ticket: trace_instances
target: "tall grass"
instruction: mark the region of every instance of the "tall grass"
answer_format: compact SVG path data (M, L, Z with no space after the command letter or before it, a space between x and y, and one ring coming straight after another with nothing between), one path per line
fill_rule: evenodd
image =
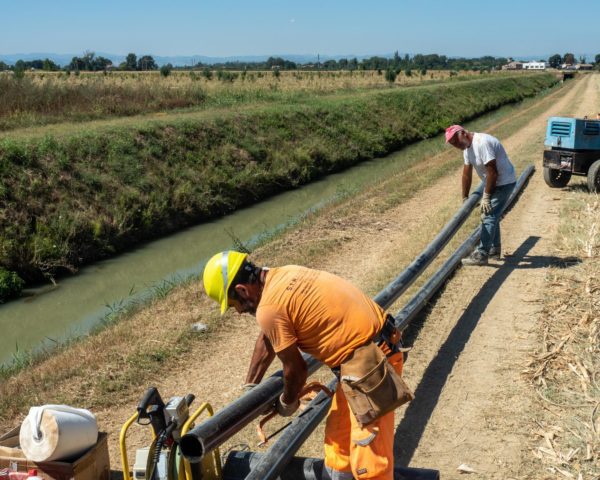
M198 72L177 72L163 79L158 72L144 72L86 73L75 76L64 73L29 73L22 78L16 78L12 75L0 74L0 131L67 121L89 120L132 115L186 108L226 107L245 103L301 100L307 95L326 94L376 88L389 88L384 78L374 72L281 72L277 78L269 72L226 72L218 72L209 79ZM395 82L395 86L407 86L448 80L450 73L441 71L410 77L400 74ZM453 82L492 75L463 72L452 78ZM501 76L506 74L498 73L494 76Z
M39 80L29 77L18 79L5 75L0 75L0 130L68 120L81 120L117 116L121 116L200 105L206 100L206 95L201 87L190 84L177 89L159 82L146 82L139 86L132 82L109 82L97 77L89 81L76 83L54 78Z
M137 243L230 211L287 188L292 188L327 173L345 168L362 160L384 155L408 143L435 135L450 123L462 121L533 94L556 83L553 75L535 75L490 79L407 89L397 89L338 97L318 97L299 105L269 105L244 113L166 121L102 131L79 131L60 138L49 136L26 139L0 139L0 201L5 207L0 218L0 267L17 272L26 280L33 280L62 271L72 271L83 263L113 254Z

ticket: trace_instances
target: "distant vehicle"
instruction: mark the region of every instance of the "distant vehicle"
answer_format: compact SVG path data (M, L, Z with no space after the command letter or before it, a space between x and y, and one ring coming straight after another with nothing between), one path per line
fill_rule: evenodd
M545 142L545 150L543 156L543 174L545 182L552 188L561 188L566 186L573 175L587 176L587 182L590 192L600 193L600 119L596 120L562 117L550 117L548 121Z

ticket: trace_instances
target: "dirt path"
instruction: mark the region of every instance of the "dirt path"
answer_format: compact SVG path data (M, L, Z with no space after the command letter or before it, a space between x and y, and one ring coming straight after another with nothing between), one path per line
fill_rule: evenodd
M558 205L562 193L546 187L539 168L517 205L502 223L504 260L484 268L464 268L454 277L433 309L415 344L407 374L414 379L420 378L416 391L417 399L406 411L397 428L398 461L412 465L431 466L440 469L443 479L459 478L457 467L465 462L477 472L469 478L547 478L547 472L536 472L530 452L531 432L535 427L531 419L532 391L521 377L532 350L538 302L543 298L546 267L562 260L552 256L552 241L558 221ZM581 85L526 128L503 142L511 156L534 162L538 167L547 115L582 115L591 113L598 104L598 77L589 77Z
M405 411L397 412L397 459L398 463L439 468L444 479L457 477L456 466L466 462L482 474L473 478L509 478L508 472L517 477L521 476L522 454L526 449L530 427L527 413L530 406L529 390L520 378L531 344L530 333L544 277L544 266L551 262L549 242L557 212L550 201L561 194L546 188L538 171L515 209L503 223L504 251L514 254L502 264L479 269L463 269L451 280L435 306L417 339L406 368L407 380L416 388L417 400ZM338 245L334 255L324 255L313 267L336 272L375 294L398 270L398 266L417 253L439 228L440 212L452 213L460 203L459 181L460 155L453 154L457 160L457 174L446 176L404 203L387 211L384 217L379 214L376 196L366 200L372 207L334 219L324 215L307 229L290 233L270 246L272 250L297 252L297 258L289 254L291 261L302 262L302 249L333 242ZM165 396L195 392L200 401L209 400L217 409L238 397L258 328L251 317L236 317L235 323L212 335L210 346L200 344L187 357L194 361L177 364L167 377L157 378L156 383ZM511 157L519 160L520 169L526 163L539 164L547 116L558 114L591 114L597 103L597 76L591 76L579 83L546 112L515 135L502 139ZM113 468L120 468L115 434L134 409L130 406L97 412L101 426L113 434L110 449ZM316 431L300 453L321 456L322 435ZM139 429L131 429L131 445L144 444L144 433ZM254 449L255 433L250 429L238 441L247 441ZM197 307L185 305L186 315L198 319Z

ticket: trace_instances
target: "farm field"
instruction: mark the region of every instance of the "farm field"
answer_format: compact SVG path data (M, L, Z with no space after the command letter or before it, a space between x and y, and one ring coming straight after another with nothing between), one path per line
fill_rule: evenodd
M456 468L464 462L476 471L470 478L527 479L594 477L598 472L600 445L595 425L600 391L583 373L574 374L568 366L582 364L587 372L598 371L599 306L597 302L599 241L596 224L600 212L597 198L589 195L577 180L563 190L548 190L538 170L516 206L503 222L505 261L480 269L461 269L449 282L410 341L413 347L404 371L407 379L418 395L413 403L397 412L396 462L441 470L442 478L462 478ZM191 393L219 408L240 395L245 370L258 330L253 317L236 317L230 312L221 318L194 282L181 286L130 317L40 363L7 378L0 386L0 425L3 430L18 423L23 413L19 406L43 397L45 402L82 404L94 409L102 427L110 433L111 468L119 470L117 433L148 385L157 385L164 396ZM347 278L374 295L419 252L459 206L461 155L449 149L379 184L313 216L253 252L254 259L268 265L295 263L331 271ZM500 138L520 172L530 162L539 167L547 116L556 115L587 115L600 109L600 75L586 75L548 94L530 107L492 126L489 131ZM303 446L302 455L321 456L321 428ZM436 111L442 118L427 131L434 135L454 116L467 114L444 110L443 103ZM235 441L257 449L254 427L246 429ZM208 334L193 335L188 327L197 320L209 325ZM470 107L484 84L476 83L477 93L465 90L464 103ZM132 431L132 443L144 444L146 432ZM574 333L565 343L564 355L555 350L571 329ZM462 230L463 238L478 221L476 214ZM396 312L418 284L390 309ZM356 110L356 118L375 106L371 103ZM409 139L394 139L387 148L396 148ZM388 114L379 103L376 117ZM428 97L423 97L439 106L440 97ZM552 321L555 312L560 312L561 324ZM537 367L548 358L541 376ZM292 111L280 118L298 118ZM455 82L468 89L471 81Z
M29 72L19 81L15 81L9 73L0 73L0 132L62 122L112 118L156 112L200 110L218 107L234 107L250 103L302 101L312 96L339 93L356 93L373 89L387 89L391 87L383 72L371 71L249 71L204 71L174 72L164 79L159 72L84 72L76 75L63 72ZM440 71L416 72L401 72L393 83L393 87L405 87L449 81L460 81L491 76L508 76L507 72Z

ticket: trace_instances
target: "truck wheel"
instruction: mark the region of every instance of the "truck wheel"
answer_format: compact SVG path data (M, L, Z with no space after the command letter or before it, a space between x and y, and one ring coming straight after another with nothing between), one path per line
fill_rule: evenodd
M566 186L569 182L571 177L571 172L564 171L555 169L551 169L548 167L544 167L543 176L545 181L547 185L553 188L562 188Z
M587 178L587 182L590 192L595 193L600 193L600 160L596 160L590 167L588 171Z

